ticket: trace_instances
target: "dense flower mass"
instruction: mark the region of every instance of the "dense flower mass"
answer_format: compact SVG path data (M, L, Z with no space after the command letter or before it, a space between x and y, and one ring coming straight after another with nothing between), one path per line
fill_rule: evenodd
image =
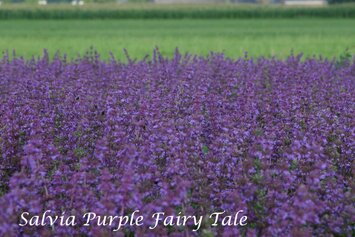
M92 236L274 236L351 236L354 232L355 215L354 198L355 118L355 64L346 61L341 63L315 58L302 60L292 55L287 60L241 58L234 61L216 53L207 57L181 56L178 52L170 60L155 52L151 60L117 62L114 58L105 62L93 53L73 61L58 57L50 60L46 54L40 59L27 60L17 57L11 59L5 55L0 62L0 236L60 236L80 234ZM204 215L223 210L231 214L242 209L248 217L248 224L243 227L214 227L204 221L199 231L192 231L195 226L175 227L160 226L150 230L145 226L131 226L115 232L110 227L94 226L55 227L41 226L19 226L20 214L26 212L36 216L48 209L57 214L79 216L89 211L102 215L130 214L136 209L143 215L161 211L174 215Z

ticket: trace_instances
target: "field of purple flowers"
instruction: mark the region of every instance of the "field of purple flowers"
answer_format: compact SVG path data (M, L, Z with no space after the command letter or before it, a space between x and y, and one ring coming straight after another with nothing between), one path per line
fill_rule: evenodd
M354 202L355 114L355 63L350 61L337 62L324 59L301 59L293 55L285 60L244 57L233 61L217 53L206 57L182 56L177 52L173 58L164 58L156 50L152 59L122 63L113 59L105 62L94 53L73 61L58 57L50 60L46 54L40 59L27 60L16 57L10 60L6 54L0 61L0 236L49 236L55 235L124 236L265 236L350 236L354 234L355 212ZM19 227L21 212L28 212L34 215L49 210L58 214L80 216L83 212L90 211L103 215L129 214L138 209L143 216L160 211L175 215L205 215L222 210L232 214L241 208L248 217L248 224L243 227L213 227L205 221L198 232L192 231L194 227L159 226L151 231L145 226L133 226L115 232L109 227L90 226L86 227Z

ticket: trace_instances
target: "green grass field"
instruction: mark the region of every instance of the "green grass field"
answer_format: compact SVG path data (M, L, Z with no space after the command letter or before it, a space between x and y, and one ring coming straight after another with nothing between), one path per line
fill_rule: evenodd
M267 57L274 56L282 58L289 56L292 50L296 53L302 52L307 56L319 55L330 58L337 57L342 54L348 49L349 53L355 54L355 19L316 19L240 19L200 20L194 19L172 20L18 20L12 20L0 21L0 50L16 50L17 54L28 58L33 55L39 56L45 47L52 56L58 49L62 53L66 53L71 57L82 54L92 46L100 52L105 59L111 50L118 59L124 58L122 49L126 48L132 57L141 58L148 54L157 46L164 55L171 56L177 46L183 52L188 52L201 55L207 55L210 51L223 52L232 58L243 56L244 52L248 52L250 56L263 56Z

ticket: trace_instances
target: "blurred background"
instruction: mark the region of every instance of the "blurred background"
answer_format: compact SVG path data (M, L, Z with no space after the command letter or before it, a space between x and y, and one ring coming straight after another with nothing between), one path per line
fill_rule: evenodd
M163 0L0 0L0 51L29 58L41 56L45 48L52 57L56 52L74 59L91 49L97 50L105 60L111 53L120 59L125 59L123 49L127 49L131 57L141 59L146 56L150 56L154 48L158 47L164 55L171 56L177 47L182 53L190 53L200 55L207 55L211 52L223 52L226 56L234 58L243 57L246 52L253 57L270 57L285 58L291 54L303 53L305 57L324 57L328 58L351 57L355 52L355 0Z
M250 4L276 4L306 6L317 6L329 4L350 3L355 1L353 0L2 0L0 2L5 3L23 3L34 4L36 3L40 5L51 4L65 3L75 5L83 5L86 3L132 3L146 3L169 4L200 4L223 3Z

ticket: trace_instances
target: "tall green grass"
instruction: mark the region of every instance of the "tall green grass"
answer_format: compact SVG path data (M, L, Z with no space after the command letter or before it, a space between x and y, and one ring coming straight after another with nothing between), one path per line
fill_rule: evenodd
M355 4L337 5L332 6L307 8L301 7L286 7L280 6L276 7L254 6L226 5L215 5L217 4L199 6L195 5L162 6L154 4L145 4L137 6L127 5L129 6L115 4L113 5L102 5L78 7L67 5L58 5L42 6L28 5L22 6L19 3L18 6L4 5L0 7L0 19L180 19L184 18L193 19L227 19L282 18L355 18Z
M12 20L0 21L0 53L7 50L11 53L14 49L18 55L28 58L41 55L45 47L52 57L57 50L62 54L66 54L71 58L84 53L92 46L105 58L109 58L109 52L113 53L117 58L124 59L123 48L127 49L131 57L139 59L151 54L154 47L159 47L160 52L167 56L172 56L177 46L182 53L188 53L200 55L206 55L212 52L224 52L226 56L234 58L241 57L247 52L250 57L271 57L286 58L292 51L296 54L304 52L304 57L320 56L328 58L341 56L346 57L348 53L355 55L355 19L225 19L189 19L175 20L145 19L133 20Z

